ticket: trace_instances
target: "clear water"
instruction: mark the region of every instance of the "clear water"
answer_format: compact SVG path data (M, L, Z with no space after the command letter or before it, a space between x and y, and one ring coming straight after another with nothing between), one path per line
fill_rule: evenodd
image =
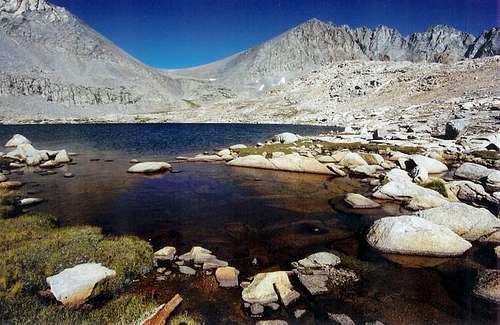
M327 313L346 313L359 322L379 320L389 324L411 324L498 323L498 308L473 297L471 291L478 263L494 268L497 260L489 253L492 247L477 247L462 259L420 259L402 256L382 256L369 248L364 239L367 227L379 216L399 213L399 206L385 206L383 212L369 211L360 216L342 205L341 200L346 192L368 193L369 188L354 179L229 167L219 163L175 163L174 168L178 173L149 176L126 174L130 158L170 160L179 155L189 155L238 143L252 144L268 139L274 134L287 131L306 135L331 130L320 127L280 125L159 124L121 125L68 125L0 126L0 142L6 142L13 133L20 133L30 138L38 149L66 149L77 153L76 164L58 169L56 175L40 176L29 170L10 176L26 183L22 190L24 195L42 197L48 200L34 210L53 213L59 217L63 225L95 224L112 234L135 234L147 240L156 248L173 244L181 254L197 244L210 249L220 258L226 260L241 271L240 279L268 270L289 270L291 262L318 251L331 250L341 255L344 265L353 269L362 277L360 284L342 296L303 297L292 309L266 314L267 319L287 319L294 324L293 309L305 308L309 311L300 322L319 323L327 321ZM163 282L157 282L153 273L131 289L166 300L178 291L185 299L181 309L200 315L209 323L254 323L241 305L240 289L223 290L218 288L213 276L191 278L176 274ZM66 170L74 173L76 177L69 179L61 177ZM256 257L260 264L255 267L250 263Z

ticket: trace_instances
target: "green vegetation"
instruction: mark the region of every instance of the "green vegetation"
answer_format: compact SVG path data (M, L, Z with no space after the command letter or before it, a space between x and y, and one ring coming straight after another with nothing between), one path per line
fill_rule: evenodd
M0 219L2 219L10 216L14 214L16 210L15 204L14 203L17 196L17 192L4 189L0 189Z
M204 323L201 316L197 315L191 315L186 311L184 312L176 315L171 318L168 323L170 325L199 325Z
M153 303L140 297L127 294L118 295L127 283L154 267L152 246L138 238L130 236L112 237L103 235L100 228L89 226L68 227L62 228L58 227L56 219L51 216L40 214L31 214L12 219L0 220L0 253L3 257L0 261L0 323L10 319L15 323L21 322L50 323L131 323L146 311L150 311ZM60 304L53 300L39 296L37 292L47 289L46 277L56 274L67 268L86 262L97 262L116 271L117 275L97 285L90 299L98 299L102 305L97 308L74 310L60 308ZM114 298L104 301L100 301L110 297Z
M472 152L472 155L479 158L490 160L500 160L500 154L494 151L487 150L484 150L480 151L476 151Z
M418 184L421 186L435 191L439 193L445 197L445 198L449 198L449 191L446 184L442 179L438 178L431 178L425 182Z
M267 157L271 156L273 152L283 152L287 154L293 153L292 147L300 147L306 144L303 142L298 142L294 144L283 144L279 143L275 144L269 144L259 147L249 147L235 150L240 157L251 155L262 155L264 152L267 153Z
M322 142L315 142L324 146L322 147L331 151L342 150L347 149L351 151L360 151L373 152L377 153L382 150L387 151L398 151L407 154L416 154L424 152L423 148L411 146L399 146L384 144L371 143L351 142L338 143Z

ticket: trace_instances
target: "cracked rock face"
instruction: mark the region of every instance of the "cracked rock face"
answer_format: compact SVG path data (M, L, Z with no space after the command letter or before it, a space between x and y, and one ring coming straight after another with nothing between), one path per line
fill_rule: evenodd
M42 11L50 9L51 7L46 0L0 0L0 12L4 12L19 15L24 13L28 11Z

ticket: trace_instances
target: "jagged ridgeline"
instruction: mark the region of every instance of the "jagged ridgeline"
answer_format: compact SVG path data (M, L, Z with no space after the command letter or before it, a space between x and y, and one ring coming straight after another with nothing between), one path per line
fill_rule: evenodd
M0 119L40 116L47 118L76 118L82 116L120 116L144 113L167 112L174 116L181 110L198 108L200 104L237 97L253 96L307 72L335 62L350 60L379 60L424 62L440 62L445 63L500 54L499 28L493 28L476 37L447 26L435 26L423 32L404 37L396 30L383 26L374 29L337 26L312 19L256 47L207 65L188 69L163 71L151 68L133 58L62 7L55 6L44 0L0 0L0 108Z

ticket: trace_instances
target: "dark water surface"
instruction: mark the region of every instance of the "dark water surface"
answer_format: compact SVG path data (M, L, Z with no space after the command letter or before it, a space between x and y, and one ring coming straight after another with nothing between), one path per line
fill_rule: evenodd
M25 182L22 194L48 199L35 210L56 214L64 225L94 224L113 234L135 234L149 241L155 249L167 245L177 246L178 253L183 253L195 245L206 247L241 271L240 280L259 272L290 269L290 263L317 251L330 250L340 255L344 266L354 269L362 279L356 287L340 296L304 297L293 307L264 315L269 319L286 319L291 323L320 323L327 320L327 313L346 313L359 323L378 320L388 324L429 324L498 323L498 308L472 297L471 292L477 262L490 267L497 261L486 253L491 247L476 247L466 257L451 259L421 259L402 256L382 256L369 248L364 239L367 225L383 215L400 213L398 206L385 206L383 212L369 211L361 216L342 206L341 199L346 192L368 193L369 188L354 179L229 167L219 163L174 163L174 169L179 172L153 176L126 174L130 158L168 160L178 155L189 155L238 143L253 144L285 131L308 135L331 130L321 127L278 125L148 124L141 125L68 125L0 126L0 142L5 142L16 132L29 137L37 149L65 149L80 154L74 158L77 164L58 169L56 175L42 177L26 169L23 176L15 174L10 177ZM254 323L242 307L241 289L220 290L213 276L191 277L175 274L162 282L156 281L154 272L132 289L165 301L178 292L186 299L180 310L197 314L208 323ZM295 307L309 310L299 322L293 315ZM62 177L64 171L71 171L76 176L70 180ZM258 267L251 264L255 257L259 261Z

